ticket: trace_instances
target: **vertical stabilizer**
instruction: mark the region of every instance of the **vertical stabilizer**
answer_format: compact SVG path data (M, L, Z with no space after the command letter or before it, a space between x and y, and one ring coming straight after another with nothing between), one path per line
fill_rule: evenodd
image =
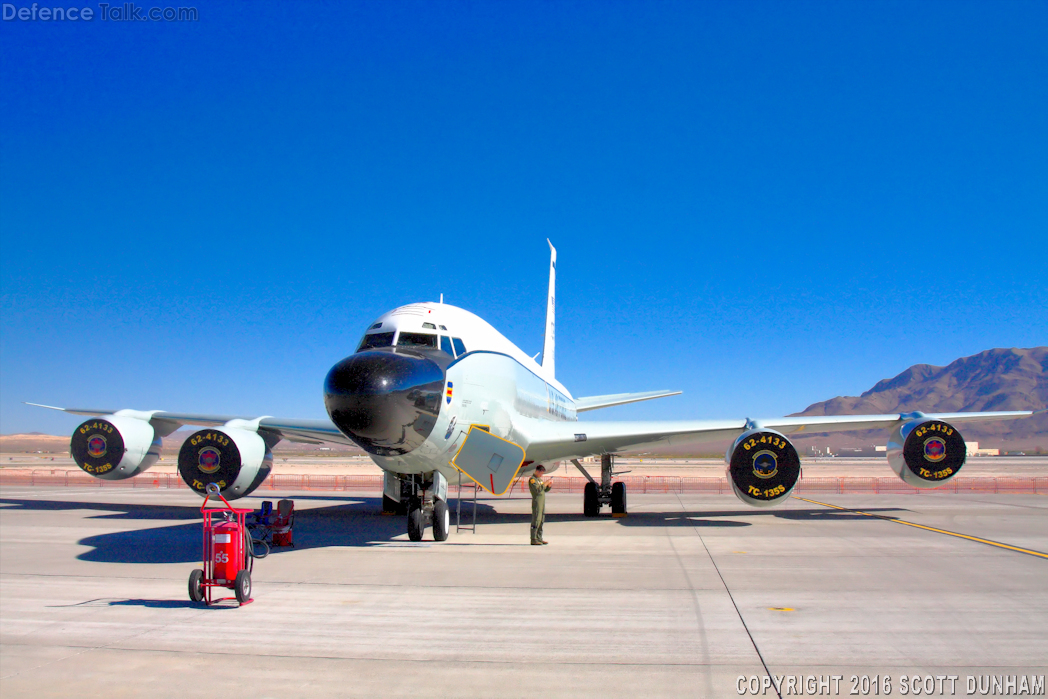
M556 270L556 250L547 238L551 253L549 276L549 282L546 315L545 333L542 356L542 366L549 370L549 376L553 377L555 373L554 359L555 355L555 292Z

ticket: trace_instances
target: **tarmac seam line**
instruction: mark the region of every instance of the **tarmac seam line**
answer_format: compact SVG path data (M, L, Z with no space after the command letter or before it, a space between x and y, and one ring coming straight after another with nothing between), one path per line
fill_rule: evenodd
M838 510L851 512L865 516L929 531L976 542L1041 558L1048 559L1048 554L1030 549L1018 547L1003 543L937 528L866 512L852 508L844 507L803 498L796 496L792 496L796 499L810 503Z
M736 602L733 595L722 574L712 554L706 545L701 533L693 523L691 527L702 544L710 561L718 575L724 588L755 651L767 676L771 679L773 690L778 699L783 699L773 676ZM686 514L686 509L679 494L675 494L682 510Z
M118 649L116 644L123 643L140 636L162 630L176 624L181 624L184 620L179 620L151 627L112 642L95 646L82 646L80 651L52 660L30 668L25 668L0 678L0 680L7 680L23 674L47 667L84 654L100 650ZM7 641L7 645L15 645L34 646L37 644L12 644ZM191 618L199 617L206 610L201 610ZM79 646L65 646L69 648L76 648Z
M99 646L84 646L66 645L65 648L82 650L59 659L0 678L5 679L92 651L104 651L211 656L234 656L277 658L290 660L311 659L324 660L401 663L408 661L415 663L450 663L486 665L512 665L523 664L534 665L579 666L590 667L596 665L645 668L650 667L718 667L733 664L733 661L698 663L667 662L663 661L647 663L606 661L593 662L588 660L572 661L551 661L547 659L505 661L501 660L472 659L467 660L440 658L422 658L351 656L325 655L298 655L282 653L268 653L229 651L210 649L206 651L163 648L127 647L111 644ZM28 644L5 641L2 645L25 647L39 647L39 644Z

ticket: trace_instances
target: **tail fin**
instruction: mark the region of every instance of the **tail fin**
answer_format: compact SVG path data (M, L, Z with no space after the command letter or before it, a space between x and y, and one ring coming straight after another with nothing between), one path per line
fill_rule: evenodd
M555 369L554 363L555 349L555 292L556 270L556 250L547 238L551 253L545 332L542 356L542 367L548 368L550 377L554 377Z

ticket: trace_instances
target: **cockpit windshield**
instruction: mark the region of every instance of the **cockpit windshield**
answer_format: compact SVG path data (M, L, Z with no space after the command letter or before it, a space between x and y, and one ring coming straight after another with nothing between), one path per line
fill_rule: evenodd
M362 340L357 350L359 352L372 348L387 347L392 346L395 332L384 332L382 333L376 333L366 334Z
M399 335L397 342L397 347L438 348L437 335L433 334L410 332L402 332Z

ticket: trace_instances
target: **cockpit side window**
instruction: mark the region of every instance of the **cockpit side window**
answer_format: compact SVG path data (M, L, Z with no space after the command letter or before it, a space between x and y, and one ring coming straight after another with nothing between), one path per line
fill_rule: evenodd
M460 338L453 338L453 341L456 354L460 357L466 353L466 349L463 342Z
M406 332L401 331L397 341L397 347L405 347L438 348L437 335L424 333Z
M451 340L449 337L441 335L440 338L440 349L447 353L449 355L453 357L455 356Z
M362 340L356 352L358 352L373 348L392 346L395 332L385 332L383 333L376 333L366 334Z

